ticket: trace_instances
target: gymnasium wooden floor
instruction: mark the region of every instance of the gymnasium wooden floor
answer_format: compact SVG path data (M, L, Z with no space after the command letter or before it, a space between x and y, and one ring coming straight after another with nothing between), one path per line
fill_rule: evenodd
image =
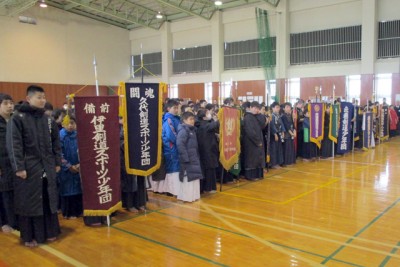
M81 219L73 220L60 219L63 232L58 241L32 249L22 247L16 234L0 234L0 266L215 266L315 266L319 265L334 266L400 266L400 203L400 136L380 145L376 149L365 152L355 152L339 158L304 163L299 161L296 165L279 170L271 170L262 181L252 182L242 181L236 184L224 186L223 192L202 197L201 201L191 204L182 204L169 197L151 194L147 213L138 215L122 211L112 219L112 227L89 228L84 226Z

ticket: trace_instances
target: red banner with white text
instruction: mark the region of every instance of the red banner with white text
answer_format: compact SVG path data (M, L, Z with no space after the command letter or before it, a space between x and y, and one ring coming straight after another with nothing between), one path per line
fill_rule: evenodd
M220 161L223 167L228 171L234 164L238 163L240 152L240 112L238 109L229 107L222 107L219 112L218 115L220 123L220 146L219 144L220 152Z
M85 216L105 216L109 215L116 210L121 208L120 187L120 136L118 116L119 102L118 96L98 96L96 97L75 97L75 109L78 137L78 144L83 194L83 207Z

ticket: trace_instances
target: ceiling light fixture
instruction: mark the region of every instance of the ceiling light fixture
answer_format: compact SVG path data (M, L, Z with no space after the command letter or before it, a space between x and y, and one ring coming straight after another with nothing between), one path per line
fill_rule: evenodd
M42 8L47 8L47 4L46 4L45 0L42 0L39 2L39 6Z
M218 0L217 0L213 3L217 6L221 6L223 4L222 1Z
M162 12L158 12L158 14L156 16L157 19L162 19L163 17L164 16L160 13Z

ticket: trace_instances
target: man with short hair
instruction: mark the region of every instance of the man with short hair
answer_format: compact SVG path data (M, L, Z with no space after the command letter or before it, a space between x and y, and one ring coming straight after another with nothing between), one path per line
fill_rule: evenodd
M33 247L40 243L47 241L54 241L60 232L59 224L57 214L58 194L56 182L56 172L60 171L61 161L61 152L58 128L55 122L51 118L44 114L46 101L44 89L36 85L32 85L27 88L26 102L20 105L10 120L7 129L7 148L12 166L16 176L14 180L15 212L18 216L22 242L28 247Z
M244 153L244 175L247 180L253 181L263 179L263 176L265 164L265 154L264 141L263 128L265 127L266 121L265 115L258 118L258 115L260 111L261 105L256 101L252 101L254 102L250 103L249 112L246 112L243 119L243 136L242 140ZM263 121L258 119L262 117Z
M270 164L272 169L279 169L284 162L283 153L283 147L282 143L284 142L283 135L285 131L284 125L281 118L280 113L280 106L278 102L273 102L271 105L272 112L272 117L270 131L270 150L271 148L270 157Z
M206 104L207 106L207 101L203 99L201 99L199 103L200 104L200 108L205 108Z
M165 192L168 194L177 196L180 190L179 171L180 171L179 156L176 140L178 131L178 127L180 123L180 118L178 115L179 106L179 102L172 100L170 100L166 105L167 112L163 115L162 132L163 152L165 160L166 177L165 178L164 185L160 187L158 192L162 193Z

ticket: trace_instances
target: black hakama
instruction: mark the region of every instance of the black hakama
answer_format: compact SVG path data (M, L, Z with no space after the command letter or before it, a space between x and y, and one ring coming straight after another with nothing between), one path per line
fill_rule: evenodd
M8 225L9 226L14 229L17 229L17 220L14 212L13 197L14 199L13 191L3 191L5 192L0 192L0 226Z
M252 169L245 169L244 172L245 178L248 180L254 180L263 179L264 172L264 168L254 168Z
M62 213L64 218L77 217L83 216L82 215L83 211L82 194L78 194L76 195L66 196L62 196L61 199L61 207Z
M283 151L283 147L280 137L278 141L272 140L270 140L270 150L271 148L270 157L270 166L273 167L278 165L282 165L284 162Z
M316 144L312 142L304 142L303 145L303 159L308 159L306 160L314 159L317 157L318 153L318 148Z
M57 213L51 213L49 202L49 197L47 189L47 179L43 177L43 197L42 195L43 203L43 216L24 216L20 215L18 216L19 220L20 234L21 239L26 243L34 240L38 243L44 243L48 239L54 239L61 233Z
M296 163L296 155L295 151L294 140L290 138L289 139L285 139L285 141L283 144L284 163L282 164L287 165L291 165Z
M216 189L216 173L217 169L215 168L206 168L208 169L203 169L204 176L204 180L203 178L200 185L201 187L201 192L208 192L215 191Z

